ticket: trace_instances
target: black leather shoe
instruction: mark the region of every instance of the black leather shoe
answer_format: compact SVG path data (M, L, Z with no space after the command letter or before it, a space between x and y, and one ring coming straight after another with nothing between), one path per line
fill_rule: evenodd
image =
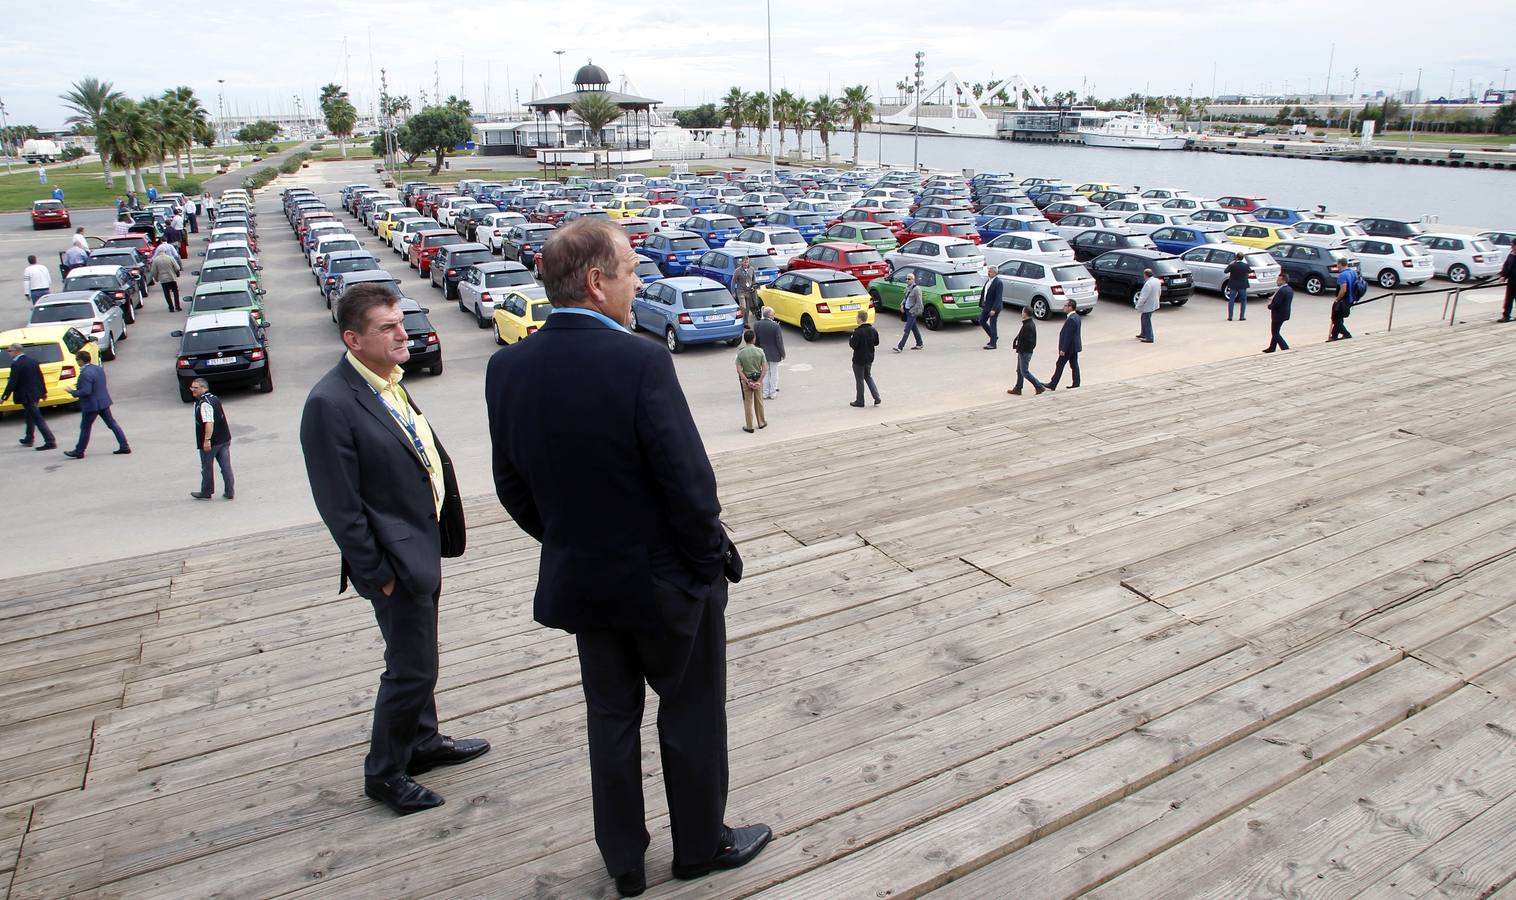
M66 450L62 452L64 456L73 459L82 459L84 455L83 451L71 450Z
M645 869L640 866L634 871L617 876L614 879L617 891L623 897L634 897L644 893L646 886Z
M674 877L683 880L698 878L716 870L727 870L741 867L756 857L772 838L772 832L768 825L758 824L734 828L724 828L724 833L716 854L713 858L699 864L688 865L675 862L671 870Z
M33 448L38 451L44 451L57 449L58 444L50 442Z
M407 774L412 775L422 774L438 766L459 764L481 756L490 750L490 745L486 739L460 739L444 738L441 748L422 754L414 754L407 768Z
M399 775L386 782L365 778L364 791L367 796L383 803L398 815L406 815L440 806L445 802L441 796L419 784L408 775Z
M207 493L193 492L189 492L191 497L198 500L208 500L212 499L212 495Z

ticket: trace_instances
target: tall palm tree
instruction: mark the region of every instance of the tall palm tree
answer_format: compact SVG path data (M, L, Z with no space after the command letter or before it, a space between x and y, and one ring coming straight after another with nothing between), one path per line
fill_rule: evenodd
M92 77L86 77L74 83L71 90L59 96L66 106L75 113L65 120L66 124L88 128L95 131L98 145L99 137L98 121L111 101L124 98L123 94L113 89L113 83ZM107 149L100 149L102 171L106 184L113 187L114 178L110 165Z
M791 122L791 113L796 97L786 88L776 93L773 101L774 121L778 134L778 155L784 156L784 148L785 130Z
M798 150L803 154L803 134L808 124L809 106L803 95L797 95L792 98L788 110L788 117L790 126L794 132Z
M97 143L109 157L111 162L125 172L128 190L146 194L146 187L140 168L151 160L153 149L152 126L139 103L119 95L108 103L97 118Z
M840 113L850 123L853 134L853 162L856 167L859 162L859 147L862 128L874 117L875 109L866 86L861 84L845 88L840 104Z
M809 111L810 126L817 130L822 143L826 162L830 162L829 138L839 125L841 118L841 110L836 101L824 93L810 104Z
M345 90L338 84L330 83L322 87L320 97L318 101L329 131L338 138L342 156L346 156L346 140L356 123L356 111L351 103Z
M209 122L209 113L190 87L181 85L171 89L167 93L178 105L180 124L177 133L181 140L176 149L176 160L178 149L182 149L188 161L189 175L195 175L192 150L196 139L196 133L200 124Z
M166 173L165 160L169 147L170 138L166 132L167 124L172 118L169 106L161 97L147 97L138 103L138 107L149 124L147 139L151 152L147 160L149 164L157 163L160 185L166 186L168 182Z
M746 121L745 117L746 109L746 96L740 87L733 86L723 98L721 110L723 118L729 125L736 135L737 141L740 143L742 129Z
M757 143L759 153L763 152L763 141L770 124L768 95L764 92L759 91L746 96L744 100L744 118L754 128L758 135Z

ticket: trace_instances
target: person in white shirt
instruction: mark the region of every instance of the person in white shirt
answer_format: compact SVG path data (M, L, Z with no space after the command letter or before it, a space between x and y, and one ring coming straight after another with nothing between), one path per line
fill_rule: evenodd
M197 220L198 208L194 196L186 197L183 207L182 207L189 233L198 233L198 224Z
M51 275L47 267L39 264L35 255L29 255L27 259L29 265L24 269L23 278L24 290L30 303L34 304L42 297L51 292Z
M113 236L118 237L126 236L130 233L130 229L132 222L128 214L123 213L114 224L113 229Z
M81 225L76 231L72 238L72 245L88 252L90 248L84 234L85 228Z
M1152 315L1159 307L1163 283L1154 274L1153 269L1144 269L1144 281L1135 300L1135 305L1141 316L1141 332L1135 337L1145 343L1154 343L1154 338L1151 319Z

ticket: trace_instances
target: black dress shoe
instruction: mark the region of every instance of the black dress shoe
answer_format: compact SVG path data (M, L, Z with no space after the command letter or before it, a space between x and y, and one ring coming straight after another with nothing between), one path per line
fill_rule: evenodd
M33 448L37 451L43 451L56 449L58 444L51 442Z
M66 450L62 452L64 456L74 459L82 459L84 455L83 451L71 450Z
M406 815L440 806L445 802L441 796L419 784L408 775L399 775L386 782L365 778L364 791L368 797L382 802L398 815Z
M671 870L674 877L683 880L698 878L716 870L734 869L744 865L756 857L772 838L772 832L768 825L759 824L725 829L716 855L711 859L699 864L682 864L675 862Z
M121 447L114 451L113 450L113 455L128 455L132 453L130 447Z
M490 745L486 739L460 739L444 738L442 746L438 749L413 755L406 769L409 775L422 774L438 766L453 765L459 764L481 756L490 750Z
M198 500L208 500L212 499L212 495L207 493L193 492L189 492L191 497Z
M614 877L617 892L623 897L634 897L643 893L646 888L645 870L640 866L633 871Z

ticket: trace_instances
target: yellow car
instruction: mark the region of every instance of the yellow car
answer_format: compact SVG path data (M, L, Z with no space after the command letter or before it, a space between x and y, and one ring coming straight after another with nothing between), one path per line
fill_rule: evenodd
M812 341L822 332L850 332L858 326L857 315L859 310L867 310L867 322L874 323L875 315L871 299L859 280L846 272L823 269L804 269L782 274L770 284L758 289L757 294L762 304L773 308L777 320L799 327L805 340Z
M619 196L606 203L604 207L611 219L629 218L640 217L643 210L647 209L652 204L641 196Z
M397 223L406 219L423 217L422 215L412 207L401 206L386 211L378 221L377 232L378 237L387 244L390 242L393 231Z
M96 340L72 326L30 326L23 328L0 332L0 394L9 383L11 357L2 349L18 342L26 355L38 362L46 389L46 395L39 405L43 407L67 405L78 401L66 391L76 386L79 372L74 354L85 349L96 362L101 358ZM12 397L0 404L0 413L21 411L21 405Z
M1099 192L1119 190L1120 185L1116 183L1100 182L1091 182L1082 184L1075 189L1074 193L1087 197Z
M538 330L546 321L552 310L552 303L546 299L545 290L539 284L507 290L496 303L492 317L495 342L501 345L516 343Z
M1292 227L1254 223L1240 223L1224 229L1224 233L1230 242L1249 247L1265 250L1279 242L1298 239L1298 234Z

